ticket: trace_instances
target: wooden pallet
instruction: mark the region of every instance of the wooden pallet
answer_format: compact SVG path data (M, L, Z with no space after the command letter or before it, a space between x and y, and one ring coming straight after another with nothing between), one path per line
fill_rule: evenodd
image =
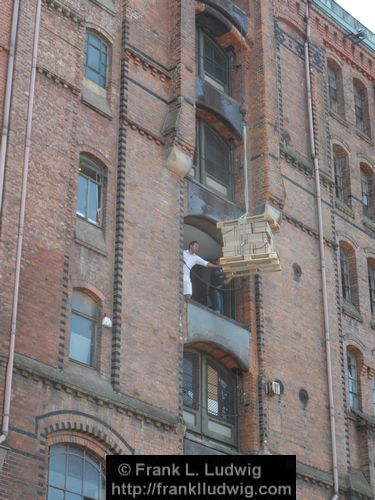
M251 255L231 257L222 257L220 260L220 265L222 266L225 273L232 277L236 277L245 276L251 274L282 271L279 258L276 252L271 253L255 254Z

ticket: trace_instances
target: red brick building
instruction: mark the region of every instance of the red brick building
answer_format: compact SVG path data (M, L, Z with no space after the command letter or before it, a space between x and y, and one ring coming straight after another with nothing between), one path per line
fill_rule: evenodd
M0 361L2 412L0 498L9 499L103 498L105 454L297 454L297 497L308 500L333 498L371 499L375 489L375 206L373 189L374 155L374 35L331 0L122 0L0 0L0 119L2 126L0 165ZM249 198L249 214L273 214L281 228L274 238L283 271L237 278L225 285L223 315L213 311L209 269L196 266L192 272L193 297L183 298L183 250L191 240L199 240L201 257L212 260L222 255L222 236L215 223L242 216Z

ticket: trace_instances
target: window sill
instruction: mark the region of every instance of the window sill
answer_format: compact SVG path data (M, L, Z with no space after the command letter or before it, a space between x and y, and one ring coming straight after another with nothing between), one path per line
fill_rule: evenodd
M336 199L335 202L335 207L344 213L352 218L354 218L354 213L352 209L344 202L338 199Z
M375 233L375 222L369 218L365 216L362 216L362 222L364 226L365 226L372 231L374 231Z
M362 322L363 322L363 320L359 312L353 304L347 302L343 302L342 305L342 312L346 315L357 321Z
M360 138L364 140L369 144L373 146L374 146L374 142L372 140L370 136L358 129L356 129L356 133Z
M84 86L82 94L82 102L92 109L108 119L112 119L112 114L106 97L103 96L96 93Z
M111 14L114 15L116 14L116 10L112 0L91 0L91 2L97 5L105 10Z
M237 208L240 208L233 200L225 196L225 195L214 189L205 184L203 184L200 182L195 178L190 175L185 176L188 180L193 182L197 184L203 188L226 202L231 204Z
M348 124L344 117L337 113L331 110L329 110L329 115L341 124L347 128L348 128Z
M106 246L103 231L102 229L96 226L77 216L76 223L75 235L75 239L77 243L90 249L104 256L107 256Z

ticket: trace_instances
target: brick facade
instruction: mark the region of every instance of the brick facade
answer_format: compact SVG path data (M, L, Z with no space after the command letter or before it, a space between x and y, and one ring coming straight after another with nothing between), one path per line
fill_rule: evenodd
M0 449L0 497L6 499L47 498L49 447L69 443L104 461L105 454L179 454L196 449L226 453L297 454L297 498L325 499L333 496L331 439L314 165L310 152L304 50L306 36L305 1L277 0L204 0L42 0L23 238L9 434ZM375 487L374 404L375 347L368 281L368 262L375 258L375 222L362 211L361 167L371 179L374 175L374 47L348 36L348 30L316 1L309 2L312 25L310 51L315 145L320 171L339 482L342 498L373 498ZM196 310L228 332L242 327L248 346L245 370L235 340L231 349L203 337L190 341L192 305L182 294L182 250L189 239L200 239L202 256L209 259L222 241L215 222L238 217L244 210L244 143L241 116L246 122L250 215L270 206L281 214L280 232L274 236L283 271L233 280L230 305L226 302L225 318L213 313L204 301ZM5 381L14 295L17 246L36 2L21 1L18 25L3 203L0 209L0 378ZM184 347L201 353L231 374L236 385L236 426L238 433L230 442L193 429L187 420L183 364ZM198 168L196 130L197 117L229 145L231 152L230 197L218 192L218 183L209 185L206 164L203 178L193 178L191 167ZM73 291L83 291L96 305L95 342L92 366L70 359ZM101 226L76 215L80 168L85 158L96 165L102 180ZM197 29L210 37L230 62L230 93L219 91L202 74L202 64L196 55ZM98 90L85 76L85 33L95 33L109 48L106 89ZM0 0L0 119L2 123L13 1ZM336 197L334 151L347 156L344 203ZM340 248L348 250L352 301L343 301ZM348 351L356 357L357 408L351 404L347 358ZM330 110L327 63L337 72L339 108ZM353 86L358 81L364 90L364 127L360 131ZM266 395L265 384L274 379L282 384L281 396ZM101 325L104 314L112 319L112 328ZM1 401L5 384L0 384Z

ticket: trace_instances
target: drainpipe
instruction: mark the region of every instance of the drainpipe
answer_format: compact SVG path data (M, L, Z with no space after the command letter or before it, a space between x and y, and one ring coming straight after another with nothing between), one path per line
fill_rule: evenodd
M11 104L11 98L13 83L13 73L17 33L17 29L19 13L20 0L14 0L11 31L10 38L10 43L8 59L7 77L4 106L3 126L0 150L0 217L2 210L3 194L5 171L5 163L8 139L10 110Z
M32 119L35 90L36 66L39 37L41 5L41 0L37 0L34 35L32 61L27 114L26 136L24 157L19 222L16 256L15 283L14 288L9 351L9 355L6 376L3 417L2 424L2 433L0 436L0 444L6 440L9 432L9 420L14 360L16 330L18 305L22 250L24 230L25 207L26 203L27 183L31 142Z
M325 332L326 354L326 358L330 419L331 447L332 454L333 474L334 494L331 500L337 500L339 496L338 472L336 438L334 401L333 392L332 362L331 353L328 303L327 288L326 269L324 245L323 223L322 216L322 205L320 187L320 181L319 164L315 146L315 133L313 119L313 111L311 86L309 50L311 26L311 21L309 9L310 0L308 0L306 6L306 40L304 45L306 78L309 130L311 153L314 165L318 220L321 276L323 301L324 328Z

